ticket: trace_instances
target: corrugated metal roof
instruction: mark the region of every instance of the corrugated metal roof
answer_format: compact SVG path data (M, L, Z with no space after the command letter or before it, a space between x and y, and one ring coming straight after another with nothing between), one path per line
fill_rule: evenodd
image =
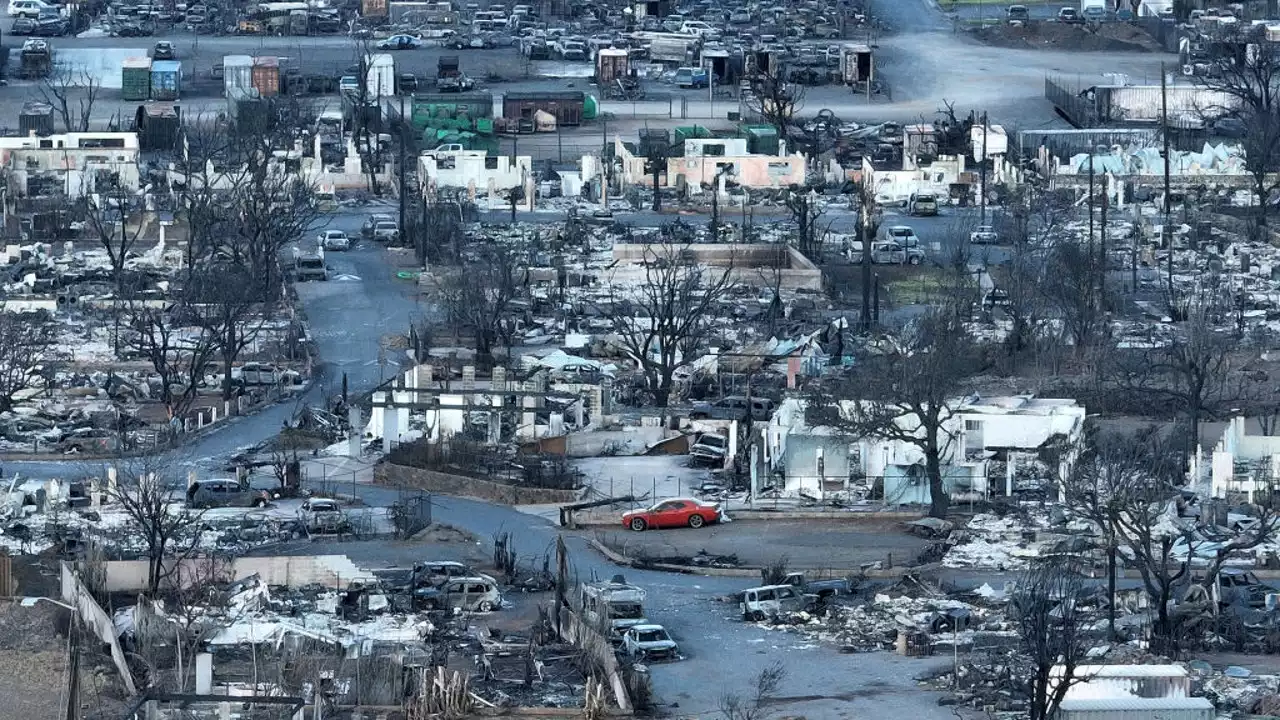
M1077 666L1074 671L1074 677L1090 679L1098 678L1157 677L1186 677L1188 673L1187 669L1181 665L1165 664L1152 664L1150 665L1087 665ZM1051 677L1060 677L1063 672L1062 666L1055 666L1051 672Z
M181 62L171 60L169 61L156 61L151 64L151 68L153 72L163 72L178 73L181 69Z
M1207 698L1195 697L1145 698L1129 696L1125 697L1086 699L1065 699L1060 706L1060 710L1077 711L1135 710L1142 711L1215 709L1213 705Z

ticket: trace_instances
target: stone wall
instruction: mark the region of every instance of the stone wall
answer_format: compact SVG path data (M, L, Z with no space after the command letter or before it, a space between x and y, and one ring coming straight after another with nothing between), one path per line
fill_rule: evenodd
M382 462L375 469L374 477L375 483L393 486L403 486L443 495L469 497L485 501L512 505L553 504L563 504L577 501L581 493L577 490L543 489L510 485L486 480Z

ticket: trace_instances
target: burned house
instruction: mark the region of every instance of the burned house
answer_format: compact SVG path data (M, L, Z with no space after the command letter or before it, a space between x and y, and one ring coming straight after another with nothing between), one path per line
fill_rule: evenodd
M54 196L74 199L116 188L134 192L139 188L140 178L138 161L139 147L137 134L129 132L88 132L40 136L33 133L25 137L0 137L0 166L4 170L8 195L19 197L37 197Z

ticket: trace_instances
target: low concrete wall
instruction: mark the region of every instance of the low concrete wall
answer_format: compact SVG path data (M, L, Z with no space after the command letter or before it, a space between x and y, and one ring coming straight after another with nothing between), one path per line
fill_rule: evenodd
M583 620L574 610L552 602L552 611L563 638L592 656L604 670L607 682L614 695L615 703L622 712L630 714L634 710L629 694L621 677L616 656L610 643Z
M795 290L800 289L820 291L822 287L822 270L793 248L784 245L759 243L749 244L702 244L680 245L680 252L685 253L698 263L715 268L732 267L730 277L734 282L754 286L766 281L776 271L782 288ZM644 262L655 256L664 257L672 251L669 246L641 243L621 243L613 245L612 256L617 263L609 275L614 281L643 282L645 278Z
M374 481L378 484L409 487L444 495L467 497L493 502L514 505L537 504L563 504L577 501L581 493L577 490L564 490L533 488L509 485L475 478L386 463L382 463L375 468Z
M257 574L267 584L273 586L302 587L314 585L344 589L354 580L373 580L372 574L355 566L345 555L320 555L316 556L288 556L240 557L215 568L208 564L215 561L200 559L187 559L169 577L170 583L184 584L191 580L201 581L220 574L223 581L230 582ZM131 592L144 590L147 586L148 564L147 560L104 561L104 590L111 592Z

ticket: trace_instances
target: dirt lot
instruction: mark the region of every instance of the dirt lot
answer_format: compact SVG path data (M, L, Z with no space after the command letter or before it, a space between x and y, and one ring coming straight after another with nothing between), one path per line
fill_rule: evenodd
M1053 21L1033 21L1020 26L1013 26L1006 24L990 25L974 29L972 33L976 38L990 45L1011 48L1050 48L1062 50L1091 51L1142 51L1155 52L1161 50L1155 40L1144 30L1129 23L1116 22L1093 25L1058 23Z
M16 602L0 603L0 699L0 720L25 720L58 716L60 703L66 703L64 695L67 665L66 630L69 613L57 606L44 602L26 608ZM84 717L118 717L121 708L116 676L103 657L94 651L94 643L89 643L82 656L81 677L81 709Z
M929 543L925 540L905 533L900 520L880 519L838 520L801 520L740 521L698 529L651 530L640 533L624 531L599 531L594 536L613 549L630 556L671 561L677 558L692 558L702 552L713 555L736 557L740 565L755 567L767 566L785 558L788 566L796 570L812 570L847 571L868 563L887 561L892 553L893 564L909 564Z

